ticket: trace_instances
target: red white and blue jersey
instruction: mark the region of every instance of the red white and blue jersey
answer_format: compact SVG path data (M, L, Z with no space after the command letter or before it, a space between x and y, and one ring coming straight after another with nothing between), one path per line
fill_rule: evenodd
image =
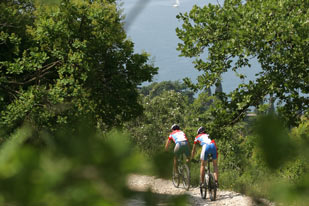
M203 156L205 151L204 151L208 145L214 144L214 145L216 149L215 160L218 156L218 151L215 141L210 139L208 134L203 133L196 136L196 137L194 141L194 144L199 143L202 147L203 146L203 151L202 150L201 157L202 160L202 156ZM207 156L206 154L206 159L203 158L203 160L207 160ZM205 145L204 147L203 145Z
M171 133L170 134L168 138L169 140L173 140L175 143L175 144L179 143L177 142L188 141L186 136L185 133L180 130L176 130Z
M212 140L210 139L208 134L199 134L199 135L195 137L194 144L198 143L202 146L205 144L211 144L212 142Z

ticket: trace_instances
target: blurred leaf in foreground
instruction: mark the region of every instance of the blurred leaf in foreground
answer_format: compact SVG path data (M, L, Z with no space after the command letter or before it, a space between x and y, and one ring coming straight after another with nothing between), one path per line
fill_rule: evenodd
M258 142L261 149L263 153L263 156L267 165L271 169L276 169L282 165L286 161L290 159L295 153L295 145L292 141L289 135L289 131L284 127L282 122L275 116L271 115L267 115L269 116L264 116L260 118L257 122L256 127L256 131L259 137Z
M30 206L43 204L49 206L65 206L72 205L77 206L94 205L121 205L121 202L133 194L127 187L126 183L128 174L139 172L147 167L148 163L143 156L136 152L133 146L127 141L128 137L118 132L112 132L105 135L99 134L84 124L76 124L65 130L59 131L57 135L52 136L45 135L46 145L41 148L35 147L25 142L32 136L31 130L28 126L20 129L1 147L0 168L0 203L17 205Z

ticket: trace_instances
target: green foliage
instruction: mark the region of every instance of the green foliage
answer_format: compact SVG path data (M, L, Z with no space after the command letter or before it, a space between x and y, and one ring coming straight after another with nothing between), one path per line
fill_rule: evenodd
M190 165L190 176L191 174L190 185L191 183L193 187L198 187L200 183L200 163L195 164L191 162ZM194 158L197 159L199 158Z
M1 53L0 64L0 126L11 131L26 119L38 128L55 129L55 125L63 125L83 116L92 116L94 120L93 124L104 128L119 124L139 115L142 111L142 107L137 102L138 95L137 86L146 81L150 81L152 77L158 70L148 62L148 53L134 54L134 44L126 38L126 34L123 28L122 17L115 1L62 1L58 4L51 6L44 4L36 4L30 0L22 1L1 1L0 6L1 10L0 19L1 32L0 37L0 49Z
M193 114L188 120L192 126L197 124L204 125L211 137L215 138L219 147L219 165L220 177L223 187L231 187L237 190L257 197L262 196L288 204L305 205L308 194L308 148L308 139L303 131L307 130L303 123L309 120L301 120L301 116L308 113L308 45L308 12L309 4L305 1L292 1L286 0L278 2L274 0L258 1L251 1L229 0L224 2L223 6L210 4L203 7L194 6L190 12L181 13L176 17L183 22L181 27L176 29L177 35L182 42L177 45L182 56L195 58L195 69L205 72L197 78L198 84L193 84L189 79L185 79L186 84L195 89L207 89L214 85L220 85L222 74L232 69L244 83L229 94L224 94L218 86L216 97L207 109ZM261 66L262 71L256 74L256 81L247 81L245 76L239 73L240 68L250 68L250 58L256 58ZM246 117L247 111L253 106L257 108L257 114L273 113L275 99L277 104L278 117L270 116L256 119ZM300 126L290 132L286 125L290 128L294 126ZM256 133L251 132L254 124ZM205 97L201 102L207 103ZM246 119L245 125L240 121ZM301 131L299 136L296 131ZM263 103L269 101L269 105Z
M233 141L226 141L223 145L221 140L219 141L220 147L226 152L223 152L224 159L219 158L220 168L220 177L224 187L233 188L238 191L245 193L257 198L262 197L287 205L305 205L308 200L308 172L309 168L308 155L308 118L303 117L299 126L294 128L290 131L285 128L281 120L274 116L265 116L257 120L255 130L256 134L248 136L235 136ZM239 149L235 151L231 151L234 146Z
M194 99L194 92L191 91L184 83L180 83L179 81L163 81L159 83L155 82L147 86L142 87L140 90L141 94L142 94L145 96L149 96L151 99L162 94L165 91L169 91L174 90L172 91L178 92L189 98L189 102L192 103Z
M32 205L40 204L49 205L83 205L87 204L96 205L111 204L117 202L124 197L126 176L128 172L136 171L137 166L137 162L143 161L143 158L134 152L125 141L126 137L116 133L107 134L108 141L85 128L80 127L78 135L74 135L72 132L64 131L55 137L45 134L45 138L47 147L41 148L37 148L27 144L26 141L32 135L32 131L27 127L20 129L1 148L0 172L1 192L1 204ZM120 141L124 143L116 150L115 141Z
M154 154L164 148L164 144L170 132L170 128L172 124L177 123L180 125L181 129L185 128L184 114L186 114L188 102L188 98L182 94L174 91L165 91L160 95L156 96L152 99L150 96L142 97L142 104L144 108L144 113L133 121L129 122L126 126L133 138L133 142L140 146L143 152L150 154Z
M59 130L55 136L43 131L41 133L45 145L39 148L28 143L28 139L32 137L34 131L28 126L19 129L0 147L0 205L58 205L62 206L75 205L121 205L130 198L137 198L149 205L154 201L161 201L153 193L140 193L130 190L127 185L127 179L129 174L134 173L148 173L154 169L161 170L172 167L168 167L161 161L154 165L135 149L133 145L129 143L128 136L116 131L105 134L98 133L87 120L68 126L67 129ZM166 203L173 204L186 204L186 197L175 197L165 200ZM159 175L155 170L153 174ZM165 153L166 160L172 160L167 158Z
M205 89L196 99L187 86L179 82L169 82L155 83L137 90L137 86L144 81L149 81L157 71L148 61L148 53L135 54L132 42L126 39L121 15L115 0L79 1L54 1L34 3L30 0L0 2L0 139L2 144L0 150L0 204L29 205L120 205L128 198L139 196L150 206L158 203L158 198L149 191L139 195L126 187L126 178L131 173L141 172L166 177L172 174L172 153L161 153L172 124L178 123L185 132L191 143L198 127L204 126L210 136L216 140L219 150L219 180L222 188L232 188L256 197L266 197L286 204L304 205L308 202L309 186L309 143L308 98L303 95L308 95L308 2L283 0L279 2L273 0L257 1L225 1L223 7L211 5L202 8L194 6L191 12L177 15L183 22L182 28L177 30L178 37L183 41L178 48L184 56L196 57L196 69L206 72L199 77L196 86L186 79L186 83L196 89ZM242 84L230 94L224 94L221 85L221 74L230 69L237 72L239 68L249 66L251 57L257 58L262 67L262 72L257 75L257 80ZM258 114L267 114L274 98L280 100L279 116L264 116L260 118L251 118L241 122L250 106L258 106ZM116 131L102 133L105 129L117 125L124 126L130 135L125 135ZM191 165L192 183L199 183L199 165ZM4 142L6 135L25 121L30 125L20 129ZM170 204L179 205L185 204L186 197L173 197ZM216 85L216 93L211 97L210 85ZM297 126L289 130L285 126L286 121ZM261 105L266 96L271 100L269 105ZM82 117L90 118L77 124L71 124ZM202 59L205 48L210 54L206 60ZM129 139L144 153L140 153L130 144ZM237 74L242 79L246 78L241 74ZM151 160L144 157L150 154Z
M308 110L309 101L306 97L308 93L308 53L309 32L308 19L308 12L309 5L307 1L296 1L284 0L279 2L275 0L257 1L249 1L243 2L239 0L225 1L223 6L210 4L203 7L194 6L190 12L181 13L177 16L183 23L181 28L176 28L177 35L182 42L177 45L182 56L195 58L195 68L204 72L199 78L196 86L186 79L188 84L196 88L208 88L212 85L218 84L221 80L221 75L229 70L235 71L241 79L245 81L245 76L237 73L241 67L250 67L250 58L256 58L261 65L262 71L256 75L256 80L241 84L230 94L221 94L223 103L218 110L228 110L228 116L219 112L214 115L224 115L225 122L217 127L236 122L242 119L246 110L251 106L257 106L268 96L277 99L279 104L283 105L279 111L290 125L296 125L299 120L299 114ZM209 55L204 59L206 50Z
M283 165L280 169L279 173L280 177L288 181L286 181L277 183L272 189L273 191L273 196L289 205L293 204L298 205L306 205L309 201L308 197L309 191L309 163L308 159L309 155L309 121L308 116L302 116L300 124L298 127L293 128L290 134L292 138L292 144L296 148L294 153L285 155L293 160Z
M294 145L288 134L288 131L284 127L282 122L273 116L267 116L263 117L257 121L256 129L258 134L260 138L258 143L261 148L263 148L263 152L264 158L269 168L276 169L286 161L290 159L287 158L294 156L293 152L297 150L294 147Z
M159 176L160 177L170 179L172 176L173 161L174 155L172 152L166 152L163 150L162 149L162 145L160 145L160 147L161 151L157 150L156 154L152 151L151 161L155 167L153 168L152 169L152 175L154 174ZM147 152L142 152L145 153ZM157 147L156 149L158 149Z
M197 128L209 121L213 120L209 113L207 112L213 102L216 98L210 96L208 91L201 93L197 98L190 100L195 95L187 86L178 82L162 82L160 83L154 83L148 86L143 87L140 89L141 93L140 100L144 108L144 113L139 117L125 125L125 126L132 136L132 141L140 147L142 151L150 155L153 155L162 150L164 147L165 142L170 132L170 126L175 123L179 124L181 128L186 134L192 146L192 144L195 136ZM219 137L219 135L215 135L215 137Z

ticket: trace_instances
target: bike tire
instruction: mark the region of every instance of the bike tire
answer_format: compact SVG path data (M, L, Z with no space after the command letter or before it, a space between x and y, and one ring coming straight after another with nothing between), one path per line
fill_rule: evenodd
M180 183L180 175L176 175L178 174L173 170L172 176L172 180L173 184L176 188L178 188Z
M184 164L183 166L182 175L182 179L183 185L186 190L189 190L190 186L190 172L189 168L187 164Z
M200 191L201 197L202 199L206 199L207 193L207 187L206 178L205 176L204 183L203 185L200 185Z
M210 174L209 179L208 187L210 200L213 201L217 200L216 199L217 188L216 186L215 179L213 174Z

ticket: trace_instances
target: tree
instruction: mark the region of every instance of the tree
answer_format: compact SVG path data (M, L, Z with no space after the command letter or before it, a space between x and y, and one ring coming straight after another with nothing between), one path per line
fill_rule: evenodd
M189 98L189 102L192 103L194 99L194 92L190 90L190 88L185 84L181 82L177 81L163 81L158 83L156 82L155 82L147 86L142 87L140 90L141 94L145 95L145 96L149 95L150 98L153 98L160 95L164 92L173 90L173 91L181 93Z
M181 129L184 129L186 126L185 118L188 113L188 97L181 93L180 93L173 90L169 91L165 91L158 95L152 98L150 95L146 96L141 95L141 99L144 109L144 113L140 116L132 121L128 122L125 126L129 131L132 137L133 142L144 152L150 155L152 155L159 151L162 151L164 148L164 144L170 132L171 132L170 127L176 123L180 125Z
M146 81L151 81L153 75L157 73L157 68L150 64L147 53L138 54L134 53L134 45L126 36L123 26L123 18L114 0L106 1L102 0L90 1L73 1L61 0L60 4L52 7L34 4L32 0L23 0L21 1L5 1L1 3L0 25L1 29L0 42L1 57L0 62L0 126L9 129L13 129L26 119L31 122L37 127L46 127L50 129L57 125L61 125L83 116L90 116L96 120L93 124L106 128L121 123L139 115L142 111L142 107L137 102L138 95L137 86Z
M256 58L260 64L262 71L256 75L256 80L241 84L230 94L222 94L222 110L227 110L229 115L221 125L232 124L240 120L250 106L259 106L260 101L268 97L277 99L280 107L279 111L287 120L290 125L296 124L302 114L308 110L309 100L306 96L309 92L309 77L308 73L309 63L309 15L308 11L309 5L308 1L295 1L283 0L279 2L275 0L261 0L253 1L227 0L223 6L210 4L203 7L194 6L189 13L181 13L176 17L183 21L182 27L177 29L177 35L182 42L177 46L182 56L195 58L195 68L205 72L198 78L198 82L195 86L187 79L187 83L198 88L207 88L220 82L222 73L232 70L236 72L243 67L250 67L250 58ZM208 49L208 56L205 60L202 55ZM245 79L245 75L239 75L241 79Z

